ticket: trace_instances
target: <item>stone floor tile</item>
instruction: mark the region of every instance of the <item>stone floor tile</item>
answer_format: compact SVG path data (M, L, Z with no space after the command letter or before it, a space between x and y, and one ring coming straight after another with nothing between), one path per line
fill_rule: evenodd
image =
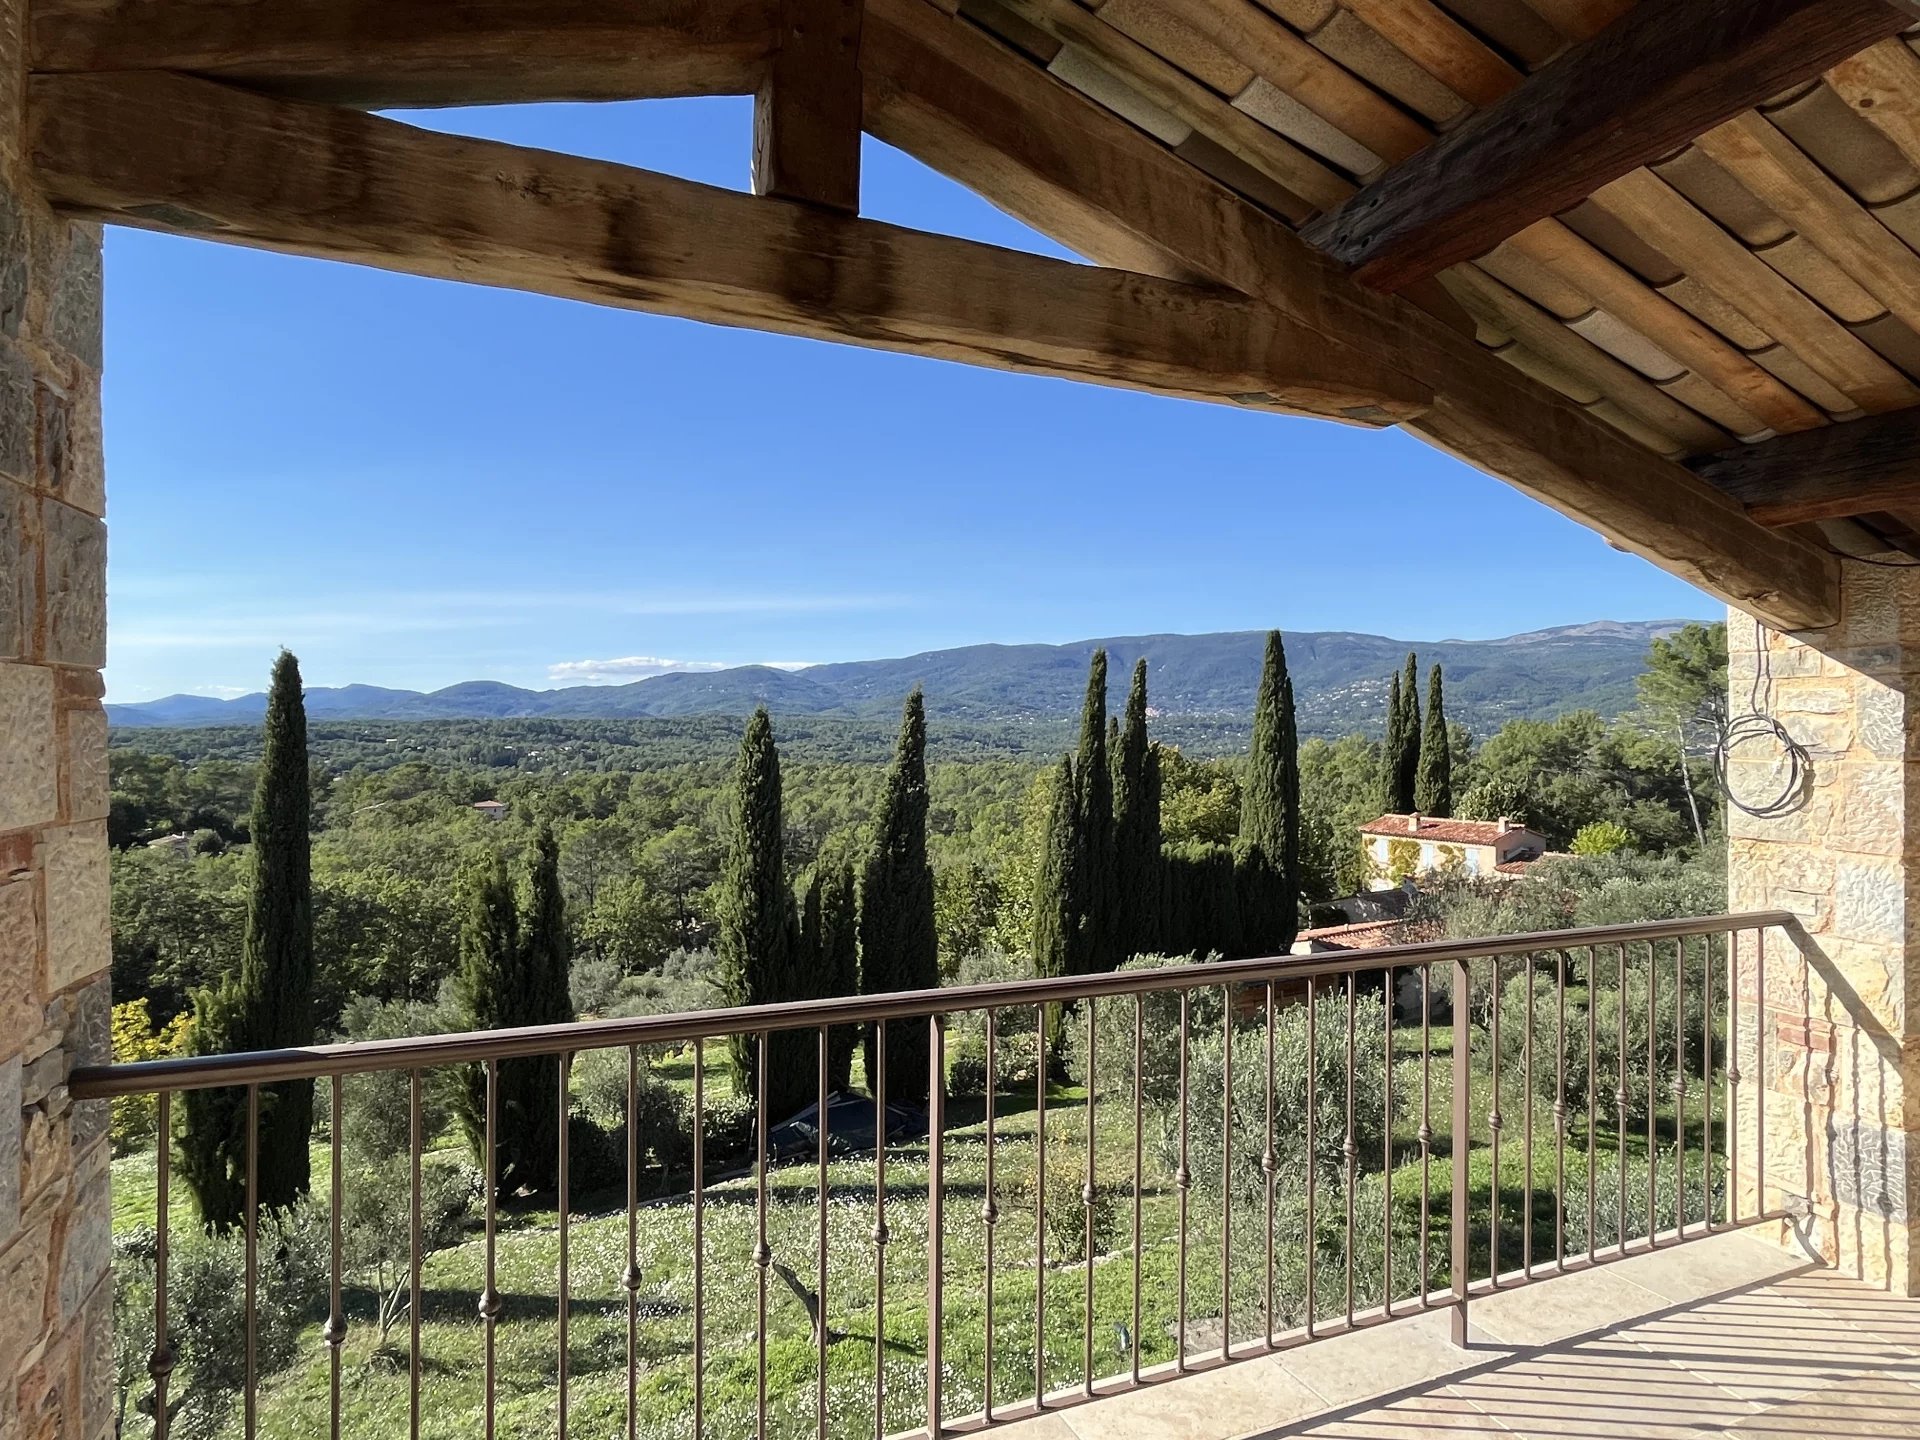
M1486 1350L1456 1348L1449 1339L1450 1313L1435 1312L1313 1343L1278 1355L1275 1362L1320 1395L1330 1405L1350 1406L1355 1401L1425 1384L1484 1363L1490 1358Z
M1075 1440L1074 1433L1061 1415L1047 1414L1033 1417L995 1428L994 1434L1007 1440Z
M1882 1436L1910 1440L1920 1435L1920 1387L1888 1379L1849 1382L1826 1388L1770 1408L1735 1425L1726 1432L1728 1437L1806 1440L1882 1440Z
M1767 1287L1769 1292L1793 1299L1888 1344L1920 1357L1920 1299L1906 1298L1823 1271L1814 1271L1780 1279Z
M1474 1437L1501 1437L1512 1440L1512 1433L1495 1418L1444 1386L1377 1406L1357 1406L1271 1432L1260 1440L1369 1440L1470 1440Z
M1756 1414L1756 1407L1674 1363L1623 1345L1599 1344L1551 1350L1492 1369L1456 1384L1453 1389L1517 1434L1536 1437L1577 1436L1592 1440L1695 1440L1735 1420Z
M1470 1324L1496 1342L1511 1345L1549 1345L1576 1335L1620 1324L1666 1307L1670 1302L1608 1268L1585 1271L1473 1297L1469 1306Z
M1635 1283L1668 1300L1689 1302L1727 1291L1769 1283L1819 1269L1814 1263L1740 1231L1681 1243L1612 1263L1610 1272Z
M1270 1359L1258 1359L1158 1383L1063 1412L1062 1417L1079 1440L1223 1440L1262 1432L1325 1409L1323 1398Z

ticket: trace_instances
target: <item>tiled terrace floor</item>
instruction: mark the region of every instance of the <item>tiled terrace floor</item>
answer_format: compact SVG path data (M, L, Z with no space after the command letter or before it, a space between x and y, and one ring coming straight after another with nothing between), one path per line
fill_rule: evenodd
M1699 1440L1703 1437L1920 1438L1920 1301L1897 1298L1821 1270L1743 1234L1731 1233L1473 1300L1469 1349L1449 1344L1446 1314L1428 1314L1038 1417L1002 1432L1016 1440L1233 1440L1237 1437L1308 1437L1317 1440L1461 1440L1478 1435L1562 1440Z

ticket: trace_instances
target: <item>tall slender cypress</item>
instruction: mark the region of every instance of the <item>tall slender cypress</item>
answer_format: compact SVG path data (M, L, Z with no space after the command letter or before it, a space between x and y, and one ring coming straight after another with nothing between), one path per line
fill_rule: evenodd
M1425 730L1419 760L1415 805L1422 814L1444 817L1451 815L1452 807L1450 740L1444 710L1442 667L1435 663L1430 673Z
M1285 954L1297 928L1297 875L1292 866L1297 856L1299 783L1290 686L1281 634L1274 630L1268 634L1261 681L1258 692L1235 858L1238 879L1241 943L1250 953Z
M1051 774L1051 796L1044 847L1034 881L1031 949L1035 975L1052 979L1074 973L1081 945L1080 930L1082 918L1074 900L1078 884L1076 876L1082 851L1077 830L1077 802L1072 758L1062 755Z
M526 904L520 927L522 951L518 970L524 989L511 1025L562 1024L577 1019L570 993L570 947L558 861L558 843L550 825L543 824L537 834L528 872ZM544 1055L501 1063L502 1081L509 1100L506 1112L513 1132L512 1169L515 1186L544 1192L557 1186L560 1077L557 1057Z
M311 888L310 793L306 720L298 660L284 649L275 662L268 694L260 768L250 818L250 871L245 938L238 974L219 988L224 993L196 996L194 1042L196 1053L299 1048L314 1043L314 956ZM182 1170L209 1228L222 1232L238 1221L244 1197L246 1131L243 1093L222 1090L183 1104ZM257 1148L258 1201L269 1210L287 1207L309 1190L313 1081L301 1079L262 1088Z
M860 993L857 884L852 866L843 860L822 860L812 871L804 897L801 926L805 963L817 978L816 993L821 996L848 996ZM829 1032L828 1083L831 1091L844 1092L851 1088L851 1059L859 1033L856 1027L839 1026Z
M518 1008L527 990L519 912L503 860L497 853L468 881L466 905L459 940L459 966L455 976L455 995L466 1026L479 1031L518 1024ZM508 1068L524 1062L500 1062L496 1075L495 1175L502 1189L513 1189L515 1135L508 1118L523 1109L518 1096L511 1093L516 1079L525 1072ZM468 1066L456 1098L457 1117L477 1163L485 1165L486 1078L483 1066Z
M768 713L763 705L754 712L743 736L729 802L726 851L717 896L718 946L723 992L730 1005L775 1004L808 996L798 955L798 923L785 871L781 770ZM769 1122L783 1119L809 1102L814 1090L810 1037L795 1030L769 1034L766 1097ZM757 1100L759 1089L757 1036L737 1035L729 1043L737 1092Z
M1114 844L1114 792L1107 745L1108 733L1107 714L1108 658L1104 648L1095 650L1091 660L1074 771L1077 788L1078 832L1082 853L1079 875L1079 900L1086 943L1076 973L1089 973L1114 969L1119 960Z
M1417 655L1409 651L1400 688L1403 717L1400 733L1401 744L1396 773L1396 802L1394 809L1398 812L1410 812L1416 809L1416 790L1421 742L1422 719L1418 691Z
M1157 752L1149 741L1147 730L1147 661L1136 661L1118 743L1112 747L1114 830L1115 931L1118 960L1157 951L1161 943L1163 873L1160 778Z
M925 762L926 728L922 691L916 686L906 700L894 758L889 770L860 894L860 952L863 989L868 993L929 989L939 986L933 879L927 852L928 793ZM923 1101L929 1093L929 1050L926 1024L915 1021L888 1022L885 1082L889 1100ZM864 1061L870 1084L878 1069L876 1026L865 1037Z
M1397 671L1391 676L1386 707L1386 718L1377 771L1378 803L1383 812L1400 813L1399 764L1403 746L1404 709L1401 698L1400 677Z

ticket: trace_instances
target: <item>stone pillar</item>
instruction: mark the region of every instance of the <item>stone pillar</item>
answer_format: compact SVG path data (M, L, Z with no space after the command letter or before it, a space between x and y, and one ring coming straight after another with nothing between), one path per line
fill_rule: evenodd
M0 1435L28 1440L102 1440L113 1433L108 1135L105 1105L71 1101L65 1079L73 1065L102 1062L109 1054L106 725L100 702L104 659L105 527L100 421L101 257L99 230L58 221L35 193L21 151L23 0L0 0Z
M1810 773L1801 800L1768 819L1729 810L1729 903L1732 910L1785 909L1799 918L1793 929L1767 931L1764 947L1743 945L1736 983L1741 1002L1738 1190L1746 1214L1761 1203L1759 1100L1765 1093L1765 1206L1796 1212L1777 1232L1783 1243L1810 1245L1843 1270L1906 1295L1920 1294L1920 812L1920 572L1847 564L1841 624L1830 631L1788 636L1764 631L1740 611L1729 615L1731 715L1759 711L1778 720L1806 750ZM1749 802L1772 798L1787 780L1783 746L1762 737L1733 747L1729 767L1731 788ZM1765 1022L1754 1027L1757 1000Z

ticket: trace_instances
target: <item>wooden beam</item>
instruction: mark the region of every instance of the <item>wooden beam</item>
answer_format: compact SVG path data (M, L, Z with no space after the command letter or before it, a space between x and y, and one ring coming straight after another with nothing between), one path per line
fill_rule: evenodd
M1367 291L1271 216L1197 172L1144 134L1067 89L963 20L946 18L922 0L869 0L864 44L869 132L971 187L1011 213L1094 259L1229 285L1352 347L1385 356L1435 390L1434 407L1404 428L1470 464L1509 482L1630 550L1785 630L1817 629L1838 620L1838 567L1831 552L1751 523L1739 505L1677 464L1649 453L1570 401L1516 370L1441 319L1402 299Z
M859 212L862 97L859 56L864 0L783 0L777 45L755 99L753 182L755 193L809 203L851 215Z
M989 366L1380 425L1419 412L1430 394L1390 366L1336 344L1247 296L1066 262L838 215L593 160L431 132L351 110L276 99L185 76L39 76L29 83L29 143L38 186L62 210L100 220L401 271Z
M1885 510L1920 505L1920 407L1783 436L1753 445L1736 447L1691 463L1696 473L1743 504L1755 522L1772 527L1868 515Z
M30 65L43 74L159 69L221 78L288 95L371 108L754 93L776 44L780 0L488 0L481 6L433 0L35 0L30 12Z
M1361 190L1353 199L1305 227L1309 240L1355 270L1362 283L1388 292L1485 253L1504 239L1780 92L1913 24L1914 16L1882 0L1643 0L1606 29L1555 59L1504 96Z

